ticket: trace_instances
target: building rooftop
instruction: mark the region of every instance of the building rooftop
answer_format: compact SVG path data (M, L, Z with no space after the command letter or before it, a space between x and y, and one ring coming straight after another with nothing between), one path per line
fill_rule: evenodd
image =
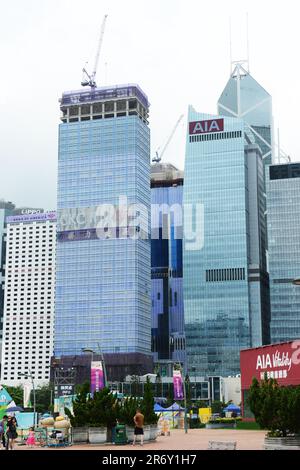
M161 186L165 186L167 182L167 186L171 186L174 184L183 184L184 172L180 170L173 165L169 163L157 163L151 166L151 185L156 187Z
M131 83L132 84L116 85L108 87L98 87L94 89L81 89L72 91L68 91L64 92L60 101L62 105L68 105L84 103L92 103L98 101L120 98L134 97L138 97L144 106L149 107L150 105L148 97L142 90L139 85Z
M34 214L30 214L20 215L10 216L6 218L6 222L9 224L20 223L37 222L50 221L56 221L57 218L55 210L51 212L39 213Z

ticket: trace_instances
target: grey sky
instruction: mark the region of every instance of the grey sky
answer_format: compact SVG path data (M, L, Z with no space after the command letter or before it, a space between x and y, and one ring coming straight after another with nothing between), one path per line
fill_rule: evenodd
M298 0L287 0L283 3L258 0L218 0L207 2L200 0L91 0L87 2L72 0L0 0L0 55L1 59L0 94L0 196L21 205L43 206L49 209L56 207L57 135L59 120L59 98L62 91L80 88L81 70L87 60L92 65L103 15L108 12L108 17L97 81L98 85L137 82L148 95L151 103L150 119L153 155L157 147L163 146L180 114L187 111L188 104L193 104L198 111L215 113L217 100L229 77L229 16L232 16L233 57L236 61L246 56L245 14L249 12L250 30L250 72L273 97L275 124L281 128L281 147L295 160L299 160L300 148L297 114L300 100L298 52L299 36ZM185 144L185 123L182 123L163 158L183 168Z

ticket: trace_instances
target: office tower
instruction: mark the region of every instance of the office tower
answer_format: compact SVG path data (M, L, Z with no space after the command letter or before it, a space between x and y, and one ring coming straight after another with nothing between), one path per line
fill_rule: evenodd
M4 297L5 265L6 241L6 217L12 214L16 206L13 203L4 201L5 200L0 200L0 354L1 354L2 346L3 324ZM1 363L1 356L0 357L0 365Z
M183 172L168 163L158 163L151 166L151 192L152 214L151 228L152 232L151 247L152 309L152 348L156 369L161 371L162 375L170 374L168 364L175 362L184 363L185 346L183 300L182 255L183 220L182 209L183 185Z
M259 146L262 153L262 158L265 166L272 164L272 137L273 127L272 104L272 98L269 94L250 74L244 66L242 62L236 63L228 82L218 101L218 113L221 115L243 119L250 129L255 143Z
M31 373L36 385L46 384L49 380L50 374L50 362L53 350L54 305L55 295L55 264L56 242L56 212L49 212L42 214L15 216L7 216L7 236L4 313L2 355L1 383L9 385L19 385L25 380L18 373Z
M269 316L268 277L266 271L265 242L266 233L264 213L265 209L262 154L258 145L254 143L248 127L243 120L224 116L214 116L198 113L190 106L189 111L184 190L184 228L185 234L183 254L185 332L188 371L195 369L199 376L223 376L239 374L239 354L241 349L264 344L269 340Z
M292 283L295 278L300 279L300 232L299 228L300 222L300 163L290 163L288 164L274 165L270 166L267 181L267 200L268 222L269 252L270 295L271 303L271 342L276 343L299 339L300 335L300 287Z
M126 374L125 366L140 363L141 356L147 370L151 355L151 267L149 229L150 219L150 135L148 124L149 99L137 84L64 92L61 100L62 122L59 128L57 279L56 298L55 357L79 356L86 347L98 353L118 355L122 370Z

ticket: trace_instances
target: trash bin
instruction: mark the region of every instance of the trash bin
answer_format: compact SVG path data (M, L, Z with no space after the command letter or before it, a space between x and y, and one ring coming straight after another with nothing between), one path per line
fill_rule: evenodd
M127 440L126 429L125 425L120 425L118 424L115 429L116 434L115 435L115 444L118 445L127 444Z

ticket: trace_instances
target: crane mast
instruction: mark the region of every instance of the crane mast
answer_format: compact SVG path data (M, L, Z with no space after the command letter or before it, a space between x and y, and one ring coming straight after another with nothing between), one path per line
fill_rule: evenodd
M163 149L159 155L159 147L156 152L156 156L152 159L152 162L156 163L160 163L164 154L174 135L178 127L184 116L184 114L182 114L179 118L174 127Z
M105 29L106 22L107 18L108 15L106 14L103 19L98 46L93 70L91 75L87 72L86 68L83 68L84 78L81 83L82 86L89 86L92 88L96 88L96 81L95 81L99 60L102 46Z

